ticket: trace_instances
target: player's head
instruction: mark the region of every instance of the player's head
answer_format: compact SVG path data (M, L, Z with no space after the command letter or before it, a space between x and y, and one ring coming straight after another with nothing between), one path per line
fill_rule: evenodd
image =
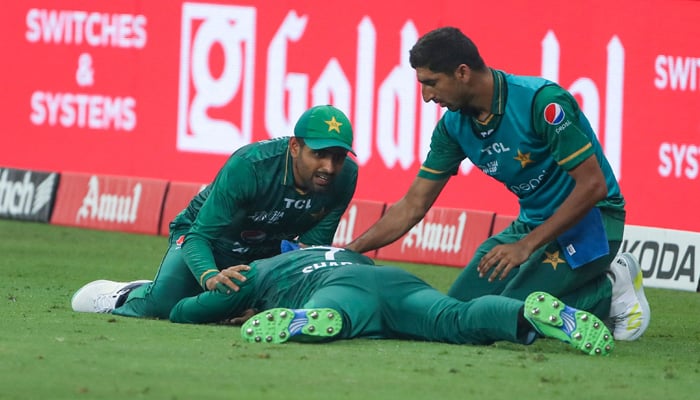
M294 136L297 138L302 138L306 145L315 150L319 150L336 147L355 153L352 148L353 138L353 133L352 126L348 118L342 111L335 107L330 105L319 105L310 108L303 113L296 123L294 130Z
M294 131L294 137L290 138L289 146L292 162L295 184L297 188L303 191L326 191L331 187L336 175L342 170L348 151L355 154L352 148L353 135L351 123L342 111L330 105L314 106L303 113L297 122Z
M417 79L421 85L421 94L425 102L433 102L452 111L460 111L478 115L474 106L483 90L479 83L489 70L481 57L475 44L458 29L453 27L444 27L432 31L421 37L410 51L409 62L416 71Z
M461 64L466 64L471 70L485 70L486 66L475 44L457 28L453 27L442 27L427 33L418 40L409 52L409 61L412 68L427 68L434 72L450 74L454 72Z

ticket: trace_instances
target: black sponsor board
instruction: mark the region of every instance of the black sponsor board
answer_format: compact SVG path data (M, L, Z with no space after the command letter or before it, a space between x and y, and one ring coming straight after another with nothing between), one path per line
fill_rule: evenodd
M59 181L59 174L55 172L47 172L7 168L0 167L0 218L49 223L55 199Z

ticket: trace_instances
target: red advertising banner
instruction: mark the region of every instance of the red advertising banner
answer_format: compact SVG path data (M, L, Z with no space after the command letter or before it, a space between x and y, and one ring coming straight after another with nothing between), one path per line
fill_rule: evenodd
M162 180L111 176L102 176L77 173L62 173L51 221L54 224L97 229L149 234L157 234L167 182Z
M494 214L490 212L476 211L438 207L433 207L420 222L402 237L393 243L378 250L376 257L381 259L429 264L433 264L463 267L468 263L481 243L488 238L491 231L494 218Z
M700 2L673 0L592 0L584 2L495 0L491 2L470 4L468 12L456 12L451 1L402 1L399 8L392 2L352 2L331 0L253 1L165 1L96 2L84 0L39 0L4 4L1 22L0 108L3 116L1 165L10 168L142 177L175 181L209 182L231 152L248 142L291 134L297 117L310 105L332 103L345 111L353 122L360 177L356 199L395 203L409 186L427 152L431 131L441 112L435 104L423 104L414 72L408 64L408 51L420 35L439 25L457 25L476 42L488 65L514 73L543 76L560 83L576 96L601 140L628 203L628 224L700 231L700 214L695 200L700 191L700 95L699 68ZM517 214L516 197L466 162L438 200L436 206L486 210L509 215Z
M376 201L360 200L355 199L351 201L346 211L341 219L333 239L332 245L338 247L343 247L363 233L381 217L386 207L385 203ZM374 250L364 254L374 258L376 253Z
M159 232L160 235L165 236L169 236L169 225L170 223L178 213L185 209L194 196L206 187L207 184L184 182L170 182L168 186L167 192L163 206Z

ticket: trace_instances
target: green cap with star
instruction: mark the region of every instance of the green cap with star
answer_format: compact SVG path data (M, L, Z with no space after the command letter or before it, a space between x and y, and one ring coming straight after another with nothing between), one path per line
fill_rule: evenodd
M306 145L312 149L317 150L333 147L340 147L356 154L352 148L353 137L352 126L346 115L338 109L330 105L319 105L306 110L299 119L296 124L294 130L295 137L303 138Z

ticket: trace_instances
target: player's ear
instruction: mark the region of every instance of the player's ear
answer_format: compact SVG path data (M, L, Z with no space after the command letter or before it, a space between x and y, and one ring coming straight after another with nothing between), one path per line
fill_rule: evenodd
M470 77L471 73L471 69L465 64L461 64L456 68L455 73L455 78L458 80L464 81L468 81Z
M294 158L298 157L301 152L302 146L303 148L303 143L301 139L300 139L293 136L289 138L289 147L290 153Z

